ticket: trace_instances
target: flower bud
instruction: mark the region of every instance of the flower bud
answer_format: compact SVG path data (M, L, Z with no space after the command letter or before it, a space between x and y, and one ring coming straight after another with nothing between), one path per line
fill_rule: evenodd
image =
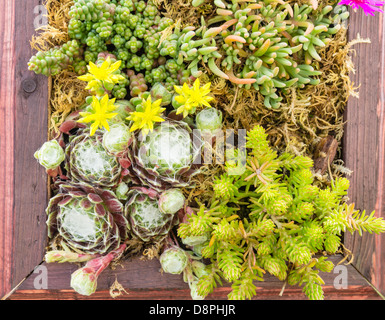
M153 100L157 100L161 99L162 101L161 106L165 106L171 104L173 96L173 94L167 90L165 86L164 86L160 83L156 83L151 89L150 93Z
M181 274L186 267L187 267L188 261L188 257L185 251L179 247L173 246L164 251L161 255L160 257L160 261L163 271L167 273L174 274Z
M84 267L75 271L71 276L71 287L78 293L82 295L89 296L93 294L96 291L97 287L97 278L94 273L91 269Z
M203 133L210 133L214 136L216 132L222 128L222 113L221 111L214 108L208 108L203 110L196 116L196 122L197 128L203 131Z
M110 131L106 131L103 136L103 145L108 152L115 154L126 150L131 142L131 134L128 126L123 123L116 123L110 126Z
M35 152L34 157L38 160L40 164L48 170L57 168L64 160L65 158L65 154L63 149L56 140L52 140L43 144L43 145L39 150Z
M166 214L173 214L180 210L182 208L183 208L185 202L185 198L181 190L177 189L169 189L161 193L159 200L159 207L160 211Z

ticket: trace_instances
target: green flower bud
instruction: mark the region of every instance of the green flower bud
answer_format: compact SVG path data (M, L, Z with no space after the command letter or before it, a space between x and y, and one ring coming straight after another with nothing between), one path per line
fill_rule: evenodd
M185 251L179 247L173 246L164 251L161 255L160 257L160 261L163 271L167 273L174 274L181 274L186 267L187 267L188 261L188 257Z
M71 278L71 282L70 284L73 289L78 293L82 295L89 296L96 292L97 286L97 277L93 271L89 269L85 268L81 268L72 273Z
M191 262L191 264L194 274L199 278L200 278L206 275L209 275L208 268L205 264L199 261L195 260Z
M127 194L129 190L129 188L126 183L122 182L121 182L118 186L115 191L115 193L118 199L125 200L127 199Z
M106 131L103 136L103 145L108 152L114 154L122 152L127 149L131 141L131 135L129 127L124 124L125 123L120 122L110 126L110 131Z
M205 132L205 131L209 131L213 134L222 127L222 113L221 111L214 108L209 108L202 110L196 117L196 122L197 128Z
M64 160L65 158L65 154L63 149L56 140L52 140L43 144L43 145L39 150L35 152L34 157L38 160L40 164L48 170L57 168Z
M162 99L162 101L161 106L165 106L170 104L172 102L173 94L166 89L161 83L155 83L151 89L150 93L154 101L161 99Z
M174 214L182 208L183 208L185 202L185 198L181 190L177 189L170 189L165 191L160 195L159 202L159 207L160 211L166 214Z
M203 234L205 235L194 236L190 236L183 239L182 240L183 244L187 245L192 247L197 246L204 243L210 239L209 234Z

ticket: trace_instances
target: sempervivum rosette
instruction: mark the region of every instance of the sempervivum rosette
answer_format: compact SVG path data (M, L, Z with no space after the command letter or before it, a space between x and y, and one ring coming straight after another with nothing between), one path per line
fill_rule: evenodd
M103 254L112 250L116 250L120 245L128 236L128 223L123 213L123 206L112 191L95 187L82 183L67 183L61 182L54 185L58 188L57 193L49 202L46 212L48 216L47 222L48 230L48 237L52 238L59 234L64 242L64 246L90 254Z
M175 207L175 212L171 211L165 212L160 208L159 200L161 195L155 190L142 187L133 187L128 194L128 200L125 205L124 212L129 224L132 235L144 242L159 242L166 238L172 227L179 223L179 219L177 212L182 209L180 206Z
M89 129L79 129L76 135L70 136L70 140L65 149L66 157L66 161L65 165L67 178L77 182L84 182L100 187L113 188L119 184L124 176L128 173L126 169L129 165L128 159L121 158L115 154L111 153L104 147L103 142L104 131L98 129L93 136L89 136Z
M131 160L130 177L135 184L149 186L153 189L160 191L172 188L192 187L189 182L191 177L199 172L198 167L197 160L200 155L201 147L201 140L199 136L194 136L193 131L185 122L169 119L159 124L150 132L145 137L140 133L136 134L130 147L128 156Z

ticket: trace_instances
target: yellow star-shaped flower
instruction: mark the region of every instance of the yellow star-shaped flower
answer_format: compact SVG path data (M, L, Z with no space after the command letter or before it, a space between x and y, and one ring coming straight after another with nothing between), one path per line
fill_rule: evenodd
M116 99L109 99L107 94L99 101L98 97L93 96L91 107L91 112L82 112L78 113L83 117L77 122L84 123L88 123L92 122L90 135L93 136L98 128L104 128L109 131L109 127L108 120L116 116L119 113L110 113L116 110L116 106L114 104Z
M115 73L121 65L121 61L119 61L112 63L110 57L109 57L99 66L90 61L88 66L87 66L89 73L77 78L88 83L86 90L97 91L100 87L104 87L107 85L112 85L116 84L121 81L125 78L123 76Z
M193 114L196 110L197 107L203 107L201 106L211 107L210 103L214 98L208 95L210 92L210 88L211 84L210 82L206 84L202 87L200 85L200 80L196 79L191 89L185 82L182 86L173 86L178 96L175 97L175 99L181 106L177 110L177 114L183 113L183 117L185 117L189 114Z
M127 120L133 121L130 131L132 132L136 130L140 129L144 135L146 135L153 130L155 122L161 122L166 121L160 116L166 108L161 108L162 99L154 101L153 103L150 95L147 100L143 99L142 103L138 108L139 111L132 112L128 118L127 116Z

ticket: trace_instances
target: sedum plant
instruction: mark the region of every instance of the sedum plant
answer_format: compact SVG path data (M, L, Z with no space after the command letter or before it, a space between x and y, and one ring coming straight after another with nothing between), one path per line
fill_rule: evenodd
M161 56L159 45L164 31L174 23L172 19L162 15L152 1L124 0L74 0L69 10L68 35L70 40L62 45L46 51L40 51L30 58L28 65L30 71L48 76L55 76L65 69L70 69L82 76L87 73L87 65L91 62L96 66L101 66L104 60L99 57L109 51L112 60L120 60L119 69L114 71L117 76L125 76L117 71L128 69L143 74L144 84L151 86L159 82L163 83L168 90L172 90L173 86L182 84L189 79L191 74L183 63L178 63L173 57L173 48L164 49ZM114 86L107 84L107 89L115 98L124 99L127 94L127 88L130 84L128 75L121 83ZM103 87L95 86L95 90L103 89Z
M380 233L385 232L385 221L381 218L376 218L373 211L370 215L354 209L354 204L347 205L345 198L349 185L347 178L338 178L332 181L330 186L323 189L316 186L311 169L313 161L309 158L285 153L279 155L269 146L266 133L262 127L257 126L247 134L247 156L242 170L238 170L239 175L230 175L229 171L216 178L213 185L214 197L210 204L201 204L192 213L187 215L178 228L178 235L183 239L209 235L201 251L202 257L210 259L209 272L200 278L197 287L198 295L205 296L210 293L222 279L232 283L232 291L228 294L229 299L251 299L256 293L255 281L263 281L263 274L267 272L292 285L301 285L308 299L323 299L322 279L319 275L320 271L331 272L334 266L326 257L319 257L315 254L325 251L332 254L338 250L341 244L341 237L344 232L368 232ZM235 166L234 159L228 159L227 170Z
M183 29L175 26L174 33L161 43L161 53L171 47L173 48L173 57L179 62L187 63L193 77L199 77L202 73L201 63L206 64L213 74L237 85L248 89L252 87L261 93L265 98L265 106L269 108L278 108L282 99L278 93L280 89L288 88L293 86L302 87L308 84L315 85L320 81L316 77L321 74L315 61L321 60L317 50L327 45L331 41L331 37L342 28L341 22L347 18L349 14L346 10L341 9L339 13L333 13L333 6L328 5L316 10L308 4L288 3L280 0L274 1L267 0L263 1L254 0L240 1L215 0L214 4L216 8L216 16L206 20L202 18L201 25L197 27L188 26Z

